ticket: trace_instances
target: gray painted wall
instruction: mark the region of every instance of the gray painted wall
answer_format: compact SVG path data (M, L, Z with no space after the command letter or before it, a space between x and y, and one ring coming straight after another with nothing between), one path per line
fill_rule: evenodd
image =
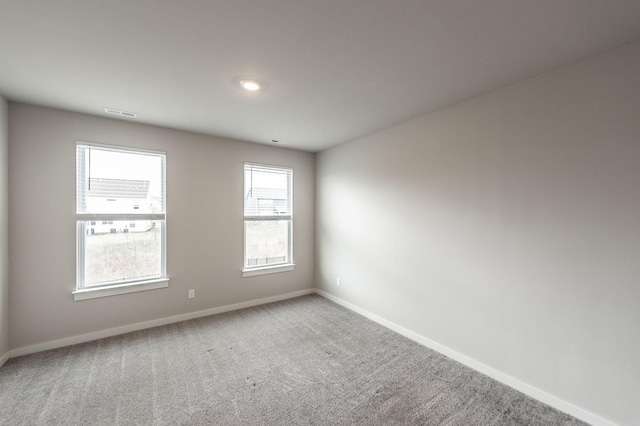
M508 375L606 419L623 424L640 424L640 308L640 41L621 48L406 122L317 155L316 286L346 301Z
M8 260L9 262L8 245L8 163L8 102L0 95L0 359L9 351L9 291Z
M10 349L103 330L312 288L314 272L314 154L218 138L175 130L15 103L9 103L9 112L11 161L9 166L10 188L9 204L10 230ZM167 151L167 183L168 273L171 279L169 288L74 302L71 293L75 287L75 145L77 140ZM288 166L294 168L294 247L295 271L247 278L241 278L243 258L243 165L245 161ZM188 289L195 289L196 299L187 299Z

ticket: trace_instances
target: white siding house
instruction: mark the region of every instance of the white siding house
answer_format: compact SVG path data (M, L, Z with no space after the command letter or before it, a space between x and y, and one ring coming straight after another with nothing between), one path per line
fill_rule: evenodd
M151 213L153 203L149 194L150 182L145 180L133 180L98 178L90 178L87 194L87 207L89 211L95 211L119 213L125 213L129 212L133 214L146 213ZM88 235L122 232L144 232L152 228L154 224L152 220L136 221L91 221L86 228Z

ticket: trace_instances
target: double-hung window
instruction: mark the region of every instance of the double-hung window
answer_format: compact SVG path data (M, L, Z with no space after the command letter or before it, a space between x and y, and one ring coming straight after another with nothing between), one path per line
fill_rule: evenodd
M274 272L293 270L292 245L293 211L293 170L288 168L246 163L244 167L244 261L243 276L248 276Z
M76 148L76 207L77 237L77 288L74 294L76 300L151 289L168 286L166 272L165 170L166 154L159 152L90 144L78 141Z

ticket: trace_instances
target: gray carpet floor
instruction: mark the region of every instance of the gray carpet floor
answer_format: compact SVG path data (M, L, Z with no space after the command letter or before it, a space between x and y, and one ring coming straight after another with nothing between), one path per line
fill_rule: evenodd
M0 370L0 425L351 425L584 425L580 421L549 407L317 295L303 297L155 328L11 359Z

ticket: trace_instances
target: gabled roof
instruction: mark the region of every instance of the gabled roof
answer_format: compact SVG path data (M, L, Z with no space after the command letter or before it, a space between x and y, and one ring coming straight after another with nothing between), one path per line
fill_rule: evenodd
M254 187L247 193L247 198L262 199L283 200L287 200L287 190L283 188L258 188Z
M89 186L87 190L87 196L94 198L119 198L142 199L146 199L149 191L150 181L140 180L109 179L107 178L90 178L89 182Z

